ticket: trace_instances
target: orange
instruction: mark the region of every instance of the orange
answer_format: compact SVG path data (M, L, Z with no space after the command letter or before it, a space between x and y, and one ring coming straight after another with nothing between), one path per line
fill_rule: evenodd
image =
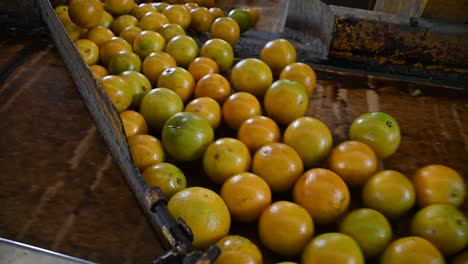
M87 32L87 39L91 40L93 42L99 47L108 40L115 36L113 32L109 29L104 27L98 26L91 29Z
M213 21L218 18L220 17L224 17L225 15L224 11L221 8L217 7L211 7L210 6L209 11L213 18Z
M173 195L170 199L167 206L169 211L175 219L182 218L185 223L190 227L193 234L193 247L201 249L206 249L217 242L228 234L231 221L228 209L221 197L213 191L200 187L189 187Z
M247 92L252 94L257 97L262 98L273 81L272 73L269 67L265 63L258 59L254 58L248 58L242 60L235 65L232 70L230 77L233 87L236 91L243 92Z
M149 12L157 12L157 9L150 3L142 3L138 5L132 10L131 14L139 20L141 20L144 15Z
M356 210L355 210L346 215L339 225L339 229L340 233L346 234L355 240L358 244L366 257L378 257L392 239L392 229L390 224L384 215L375 210L367 208L361 208Z
M108 66L108 64L111 58L115 55L123 51L132 52L133 50L131 45L125 40L119 37L114 37L109 40L100 46L100 59L103 66Z
M309 212L316 223L323 224L328 224L335 221L348 210L350 199L350 193L348 188L345 183L340 177L330 170L319 168L315 168L307 171L298 179L294 186L293 193L293 201L302 206Z
M252 25L252 16L250 12L249 12L247 8L235 8L231 10L230 10L227 16L235 20L237 23L239 27L240 31L240 33L242 33L248 30Z
M150 54L154 52L162 51L165 47L166 43L164 38L158 33L154 31L148 30L144 30L138 34L133 43L133 48L136 54L142 59L146 58Z
M85 31L86 30L79 27L70 20L68 19L69 20L65 20L62 22L64 26L67 33L73 41L79 40L82 36L82 35Z
M303 164L297 152L289 146L285 144L276 142L265 145L257 150L253 156L252 167L252 172L265 180L268 184L273 192L285 192L291 189L296 181L301 175L303 172Z
M117 76L113 75L104 76L100 81L101 86L104 90L110 100L118 111L121 112L127 109L130 105L132 101L132 95L128 83L121 78Z
M138 19L131 15L121 15L117 17L116 18L113 22L111 28L115 35L120 35L121 32L126 28L132 26L138 26L139 22Z
M75 45L80 53L81 56L87 65L90 65L97 64L99 60L99 48L95 43L90 40L86 39L81 39L76 41L75 40Z
M167 88L172 90L178 94L184 103L189 101L192 97L195 86L195 82L193 78L189 72L183 68L179 67L173 67L169 68L162 72L158 79L157 86Z
M135 111L131 110L128 110L121 112L120 115L124 128L125 133L127 137L128 138L135 135L140 134L147 134L148 132L148 128L146 122L141 114Z
M92 28L98 26L104 11L102 4L99 0L70 0L68 7L68 13L70 18L73 23L82 28Z
M425 239L420 237L413 236L409 236L401 238L394 241L386 248L381 256L381 264L407 264L422 263L441 264L445 264L445 260L440 252L435 246Z
M303 86L296 82L287 80L278 80L271 85L267 90L264 97L264 105L267 116L271 117L272 119L281 124L287 125L297 119L305 115L307 111L309 100L306 92Z
M211 25L210 30L211 38L219 38L224 40L228 42L230 45L235 46L237 43L240 37L240 30L238 25L236 21L233 19L229 17L220 17L215 19Z
M121 32L118 36L124 39L130 44L133 46L134 41L138 35L142 32L142 29L136 26L131 26L127 27L123 30Z
M167 53L163 52L155 52L150 54L143 60L142 67L142 72L150 81L153 86L156 86L158 79L162 72L171 67L176 67L176 62L172 56Z
M230 69L233 63L234 59L234 52L232 48L229 43L221 39L214 38L205 42L202 46L200 52L200 56L209 58L215 61L219 68L219 72L224 72Z
M191 22L190 26L194 31L198 33L202 33L209 32L212 24L213 22L213 18L211 14L207 8L205 7L197 7L199 8L195 8L190 11L191 18Z
M262 213L258 222L258 232L260 240L265 247L282 256L291 257L298 255L313 236L314 232L314 223L311 217L304 208L294 203L287 201L277 201L265 209Z
M178 24L184 28L185 30L189 28L191 21L191 19L190 10L183 5L177 4L172 4L174 5L170 5L163 10L162 13L163 14L168 18L169 22L169 23L173 23Z
M153 2L155 3L151 3L156 9L157 11L161 13L165 8L169 6L169 3L163 2Z
M278 126L272 119L265 116L255 116L245 120L241 125L238 131L237 138L244 143L251 152L254 153L261 147L270 143L279 142L281 137L281 132Z
M90 65L89 67L93 74L96 79L99 80L108 75L108 72L106 68L100 65L96 64L94 65Z
M146 121L151 132L155 134L160 134L162 128L167 120L175 114L179 112L183 111L183 102L177 94L171 90L166 88L155 88L146 93L143 98L140 104L140 108L139 112L142 114Z
M187 184L185 176L183 172L173 164L162 162L151 165L143 171L142 176L149 188L150 187L158 186L163 192L165 196L169 199L176 193L186 188Z
M365 260L362 251L356 241L347 235L339 233L324 233L313 238L306 246L301 256L301 264L311 264L315 263L328 264L345 263L364 264Z
M102 26L103 27L108 28L110 29L112 24L114 20L114 17L108 12L104 10L101 18L98 24L98 26Z
M206 75L197 82L194 92L195 98L202 97L208 97L212 98L218 102L219 104L223 104L226 99L228 98L231 93L230 83L222 75L215 73L211 73Z
M131 155L134 163L136 167L141 173L147 168L154 164L166 161L165 160L165 153L162 145L160 140L150 135L143 134L139 134L128 138L128 143Z
M441 165L429 165L419 169L411 179L415 188L417 202L420 207L423 207L432 204L448 204L457 207L463 204L466 194L466 186L464 180L460 174L451 168Z
M385 170L377 173L370 178L365 184L362 189L362 200L365 206L376 210L380 212L390 219L396 219L410 210L415 205L415 193L414 188L410 180L404 175L396 171L390 170Z
M189 71L197 82L203 77L208 74L213 73L219 73L219 68L215 61L209 58L203 57L196 57L190 64L188 68Z
M123 51L113 56L109 62L108 68L110 74L114 74L116 75L121 73L125 71L134 71L139 72L141 68L141 60L138 56L138 55L132 52Z
M259 9L255 7L247 7L247 11L249 11L251 16L251 25L254 26L257 24L260 17Z
M289 124L284 133L283 142L294 148L300 156L304 164L304 168L308 169L317 166L327 158L333 145L333 140L332 135L328 127L320 120L310 117L300 117Z
M169 24L165 24L160 28L159 32L167 42L169 42L173 37L177 36L186 35L186 33L184 29L179 25L178 24L168 23Z
M132 102L129 108L135 109L139 109L141 101L144 95L152 89L152 87L148 79L144 75L139 72L133 71L124 71L118 75L127 82L131 91L132 95Z
M244 237L236 235L230 235L223 238L215 244L221 249L221 253L214 263L215 264L235 264L239 263L252 264L262 264L263 262L262 254L256 245L248 239Z
M221 184L233 175L250 170L251 156L249 151L245 145L239 140L232 138L220 138L209 145L206 149L203 155L203 168L205 173L211 181L217 184Z
M220 125L221 121L221 108L219 104L213 99L208 97L200 97L189 102L186 106L184 111L188 112L192 112L197 114L208 121L212 128L215 129Z
M279 75L279 79L286 79L297 82L303 86L306 90L308 96L311 96L316 87L317 79L315 71L308 65L304 63L299 62L295 62L290 64L283 68Z
M259 176L249 172L241 172L243 173L236 174L232 176L224 182L219 193L228 207L232 217L237 220L243 222L252 222L257 220L260 216L264 209L270 205L272 197L271 191L267 183Z
M410 228L411 235L418 236L426 239L439 249L444 256L452 256L464 249L468 246L468 220L464 213L459 210L454 206L445 204L431 204L421 209L415 213L411 221Z
M270 67L272 71L275 76L279 76L281 71L288 65L292 63L296 62L296 49L288 40L284 39L276 39L268 42L265 45L262 49L260 55L260 59L266 63Z
M173 57L176 61L178 66L182 67L187 68L192 61L199 55L199 48L197 43L192 37L185 35L180 35L172 38L167 44L165 51Z
M186 7L187 7L191 10L195 8L198 8L199 7L198 3L190 1L191 0L185 0L183 1L182 1Z
M105 0L105 7L107 11L111 14L115 16L130 14L135 6L135 1L133 0Z
M158 12L147 12L141 19L139 23L139 27L143 30L151 30L157 32L161 29L164 24L168 24L170 22L169 21L166 16Z
M256 97L248 93L244 92L239 92L230 95L225 101L222 106L222 110L223 120L226 125L233 129L237 130L245 120L251 117L261 115L261 106Z
M362 185L372 176L378 171L378 161L376 155L370 147L363 143L356 141L345 141L334 147L331 152L329 158L329 168L336 173L350 186L357 186Z

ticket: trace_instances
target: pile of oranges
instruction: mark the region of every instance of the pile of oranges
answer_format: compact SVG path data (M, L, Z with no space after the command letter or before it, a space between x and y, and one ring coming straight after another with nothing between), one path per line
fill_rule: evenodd
M363 113L350 125L349 140L334 145L331 130L322 121L306 115L317 82L315 72L309 65L297 61L295 46L286 39L275 39L266 43L256 58L235 58L235 49L242 33L254 27L260 17L258 9L246 7L232 9L228 13L215 6L215 0L169 1L137 4L132 0L69 0L55 7L56 13L85 61L121 116L133 162L148 186L159 186L169 199L168 209L176 219L181 218L190 226L194 235L193 245L201 250L215 244L223 250L216 263L261 263L265 260L260 249L276 256L278 261L292 261L304 263L359 263L378 261L382 263L443 263L449 259L456 263L467 263L468 219L459 209L465 199L466 187L463 177L451 168L441 165L429 165L421 168L410 177L393 170L380 170L379 162L397 152L401 137L397 120L383 112ZM190 172L181 170L179 164L197 162L203 170L204 178L218 187L211 189L190 185ZM257 244L245 237L230 232L231 221L257 227ZM397 234L391 229L411 213L405 234ZM200 42L200 35L208 37L206 41Z

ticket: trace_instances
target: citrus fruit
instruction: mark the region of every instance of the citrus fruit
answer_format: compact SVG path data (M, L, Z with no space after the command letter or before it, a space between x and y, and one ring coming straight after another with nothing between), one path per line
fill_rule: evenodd
M95 43L90 40L86 39L80 39L74 42L81 56L87 65L90 65L97 64L99 60L99 48Z
M162 14L158 12L147 12L141 19L139 23L139 27L143 30L149 30L157 32L161 29L164 24L168 24L169 20Z
M169 3L163 2L154 2L152 3L151 3L156 9L158 12L162 12L168 5L169 7Z
M162 72L158 79L157 86L167 88L172 90L178 94L184 103L190 101L188 100L192 97L195 86L195 82L192 76L188 71L181 67L174 67L166 69Z
M238 25L237 22L233 19L229 17L220 17L215 19L211 25L210 30L211 39L212 38L217 38L222 39L229 43L230 45L235 46L237 43L240 37L240 30Z
M273 78L272 73L269 67L265 63L258 59L254 58L248 58L240 61L233 67L231 72L230 79L232 83L234 89L239 92L247 92L252 94L257 97L262 98L265 94L267 90L273 82Z
M194 95L196 98L201 97L208 97L212 98L218 102L219 104L223 104L228 97L230 96L231 92L231 88L229 83L225 77L219 74L215 73L210 73L199 79L197 83L194 91Z
M68 19L69 20L65 20L62 22L65 29L67 33L73 41L79 40L82 36L86 29L83 29L79 27L70 20Z
M125 133L127 137L128 138L135 135L142 134L147 134L148 132L148 128L146 122L143 117L140 113L132 110L128 110L121 112L120 115L124 128Z
M224 182L219 193L228 207L232 217L237 220L243 222L249 222L256 221L260 216L264 209L271 204L272 194L271 196L271 191L267 183L259 176L249 172L241 172L241 173L233 175Z
M139 72L133 71L124 71L118 75L127 82L131 91L132 95L132 102L129 108L135 109L139 109L141 101L144 95L152 89L152 87L148 79L144 75Z
M300 117L289 124L284 133L283 140L284 143L289 145L296 150L303 162L304 168L308 169L318 165L328 157L333 145L333 140L332 135L327 125L326 125L320 120L310 117Z
M97 80L101 80L104 77L108 75L108 72L106 68L100 65L96 64L94 65L90 65L89 67L92 72L94 76Z
M295 150L286 144L276 142L265 145L257 150L254 155L252 163L252 172L265 180L268 184L273 192L284 192L289 191L296 181L301 175L303 172L303 165L299 156Z
M173 57L176 61L178 66L182 67L187 68L192 61L199 55L199 48L197 43L192 37L185 35L180 35L172 38L167 44L165 51Z
M202 33L209 32L214 19L209 11L206 7L197 7L199 8L195 8L190 11L191 18L191 22L190 26L194 31L198 33Z
M210 178L210 180L217 184L221 184L231 176L249 170L251 162L251 156L249 151L245 145L239 140L232 138L220 138L210 144L206 149L203 155L203 166L205 174Z
M172 56L167 53L163 52L155 52L150 54L143 60L142 67L142 73L146 76L153 86L157 86L158 79L162 72L169 68L175 67L177 66L176 62Z
M120 35L121 32L126 28L132 26L137 26L139 23L138 19L131 15L121 15L117 17L116 17L112 24L111 28L115 35Z
M233 63L234 59L234 52L232 48L229 43L221 39L217 38L212 38L212 39L205 41L200 50L200 56L209 58L215 61L219 68L219 72L224 72L230 69Z
M349 133L349 139L363 142L373 149L379 159L385 159L394 153L397 149L400 143L401 135L399 126L396 120L388 114L381 112L369 112L371 113L366 113L356 118L351 125Z
M100 81L101 86L104 90L110 100L117 110L117 111L121 112L127 109L130 105L132 101L132 94L129 87L128 83L120 77L113 75L104 76Z
M277 80L266 91L264 99L264 105L266 114L278 123L286 125L298 118L304 116L307 112L309 100L306 92L303 86L296 82L287 80Z
M420 207L424 207L431 204L449 204L457 207L461 205L464 201L466 193L466 186L464 180L461 175L451 168L441 165L429 165L419 169L411 179L415 188L417 202Z
M261 115L261 106L256 97L248 93L244 92L239 92L230 95L224 102L222 106L222 110L223 120L226 125L233 129L237 130L244 121L251 117Z
M187 184L185 176L183 172L173 164L162 162L151 165L143 171L142 176L148 187L152 187L156 186L160 188L163 192L165 196L169 199L176 193L186 188Z
M289 64L283 68L279 75L279 79L286 79L300 83L306 90L308 96L311 96L313 91L314 91L317 83L317 78L315 73L313 69L308 65L304 63L298 62L293 63Z
M244 143L251 152L254 153L261 147L270 143L279 142L281 137L281 132L278 126L272 119L265 116L253 116L253 117L246 119L241 125L238 131L237 138Z
M221 253L214 263L217 264L234 264L238 263L253 264L262 264L263 262L262 254L256 245L248 239L244 237L236 235L231 235L223 238L215 244L221 249Z
M282 70L288 65L296 62L296 49L288 40L284 39L277 39L269 41L265 44L261 51L260 55L260 59L266 63L270 67L272 71L275 76L279 76Z
M167 206L169 211L175 219L181 218L191 229L193 233L193 241L192 243L195 248L206 249L213 244L217 242L228 234L231 220L227 206L219 195L208 189L200 187L189 187L174 194L170 199Z
M116 75L121 73L125 71L134 71L139 72L141 68L141 61L140 57L136 54L132 52L124 51L122 51L118 53L114 55L113 55L109 62L108 68L110 74L114 74Z
M134 41L138 35L142 32L142 29L136 26L130 26L121 31L120 35L118 36L124 39L130 44L133 46Z
M68 6L68 13L70 18L73 23L82 28L92 28L98 26L104 11L102 4L99 0L70 0Z
M191 19L190 10L188 9L183 5L178 4L174 4L166 7L162 12L168 19L169 23L173 23L178 24L185 29L185 30L189 28L191 21Z
M426 239L439 249L444 255L449 256L453 255L464 249L468 246L468 220L462 212L452 205L440 204L433 204L425 207L416 212L411 222L410 231L412 235L421 237Z
M182 1L186 7L187 7L191 10L199 7L198 3L190 1L191 0L185 0L183 1Z
M213 99L208 97L201 97L193 100L188 103L185 108L184 112L192 112L197 114L208 121L212 128L215 129L220 125L221 121L221 108L219 104Z
M93 42L99 47L108 40L115 36L113 32L109 29L104 27L98 26L88 30L87 35L87 39L88 39Z
M305 172L295 183L293 190L293 201L302 206L308 211L316 223L323 224L328 224L335 221L347 211L350 201L350 193L348 187L340 177L333 172L329 170L321 168L314 168Z
M415 205L415 193L414 188L410 180L405 175L393 170L385 170L377 173L370 178L368 180L364 185L362 191L362 199L365 206L377 210L389 218L395 219L409 211Z
M252 25L252 16L250 12L245 8L235 8L230 11L229 12L227 16L235 20L237 23L239 27L240 33L242 33L248 30Z
M128 143L132 159L137 169L142 173L145 169L154 164L166 161L165 160L165 153L163 147L160 140L153 136L145 134L139 134L128 138Z
M205 150L214 139L214 133L212 128L206 119L203 118L194 113L188 112L182 112L174 115L165 122L162 133L162 140L165 148L171 157L180 161L193 161L201 158Z
M260 17L259 8L255 7L248 7L246 8L249 13L250 13L251 17L251 26L255 26L258 22Z
M108 66L108 64L111 58L122 51L132 52L133 50L131 45L125 40L119 37L112 37L112 38L104 43L100 46L100 51L99 51L101 63L105 66Z
M358 244L366 257L376 257L383 251L392 239L392 229L390 224L384 215L375 210L367 208L361 208L351 212L345 216L339 226L340 233L346 234L355 240Z
M350 186L358 186L362 185L373 175L378 171L378 161L376 155L370 147L363 143L351 140L349 141L344 141L333 148L329 157L329 168L337 174Z
M179 25L178 24L168 23L169 24L165 24L160 28L159 32L167 42L169 42L173 37L182 35L186 35L186 33L184 29Z
M104 10L101 18L98 24L98 26L101 26L110 29L112 24L114 20L114 18L110 13L105 10Z
M221 17L225 16L225 15L224 11L221 8L217 7L211 7L210 6L209 11L213 18L213 21L218 18Z
M146 58L150 53L156 52L163 51L165 47L166 43L165 39L158 33L154 31L148 30L144 30L138 34L134 40L133 45L133 49L136 54L142 59Z
M435 246L425 239L420 237L414 236L409 236L400 238L392 242L384 251L380 259L382 264L412 264L416 263L427 264L444 264L445 260L440 252Z
M262 213L258 222L258 232L260 240L265 247L282 256L290 257L298 255L313 236L314 232L314 224L313 220L307 211L302 207L294 203L287 201L277 201L266 208Z
M133 8L131 14L139 20L141 20L146 13L151 12L157 12L157 9L150 3L142 3Z
M169 89L165 88L157 88L149 91L143 98L140 105L140 113L142 114L146 121L150 130L154 133L159 134L164 125L167 120L175 114L179 112L183 111L183 103L180 97L176 93Z
M219 73L219 68L215 61L209 58L203 57L197 57L192 61L188 67L189 71L197 82L203 77L208 74L213 73Z
M111 14L115 16L130 14L135 6L135 1L133 0L105 0L104 5L105 5L105 9Z
M347 235L339 233L324 233L313 238L306 246L301 256L301 263L306 264L320 263L322 264L349 263L362 264L365 262L363 254L359 246L356 241Z

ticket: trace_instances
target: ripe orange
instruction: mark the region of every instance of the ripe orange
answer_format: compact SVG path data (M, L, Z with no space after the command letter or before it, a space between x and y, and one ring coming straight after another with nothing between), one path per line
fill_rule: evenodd
M130 26L137 26L139 22L138 19L131 15L121 15L117 17L116 18L113 22L111 28L115 35L120 35L121 32L126 28Z
M98 26L88 30L87 35L87 39L91 40L93 42L99 47L108 40L115 36L113 32L109 29L104 27Z
M130 105L132 101L132 94L129 87L128 83L121 78L117 76L113 75L109 75L104 77L99 81L102 87L112 103L116 107L117 111L121 112L127 109Z
M189 187L173 195L170 199L167 206L169 211L175 219L182 218L191 229L193 233L193 247L201 249L206 249L227 235L229 231L231 222L228 208L220 196L213 191L200 187Z
M296 181L301 175L303 172L303 165L299 156L295 150L286 144L276 142L265 145L257 150L254 155L252 163L252 172L265 180L268 184L273 192L285 192L290 190Z
M206 149L203 155L203 168L205 173L211 181L217 184L222 184L231 176L239 173L248 171L251 163L251 156L249 151L245 145L239 140L232 138L220 138L209 145Z
M99 48L95 43L90 40L86 39L80 39L74 42L74 43L80 53L81 56L87 65L90 65L97 64L99 60Z
M208 97L212 98L218 102L219 104L223 104L226 99L228 98L231 93L230 83L222 75L215 73L211 73L206 75L197 82L194 92L195 98L204 97Z
M191 18L190 11L186 6L178 4L172 4L174 5L170 5L163 10L162 13L164 15L168 18L169 22L169 23L173 23L178 24L184 28L185 30L189 28L191 22Z
M147 12L141 19L139 23L139 27L143 30L151 30L157 32L161 29L164 24L168 24L169 20L162 14L158 12Z
M441 165L429 165L419 169L411 179L415 188L417 202L420 207L424 207L431 204L448 204L456 207L460 206L464 202L466 193L466 186L464 180L461 175L451 168Z
M228 42L230 45L235 46L237 43L240 37L240 30L238 25L236 21L233 19L229 17L220 17L215 19L211 25L210 30L211 38L217 38L222 39Z
M306 90L308 96L311 96L316 87L317 79L316 75L313 69L308 65L304 63L298 62L289 64L283 68L279 75L279 79L286 79L300 83Z
M177 24L169 23L162 25L162 26L159 31L159 32L163 37L166 41L166 43L170 41L173 37L178 36L186 35L186 33L184 29L179 25Z
M141 68L141 61L140 57L136 54L132 52L124 51L122 51L117 54L116 54L110 59L108 67L109 71L110 74L114 74L116 75L121 73L125 71L134 71L139 72Z
M278 126L272 119L265 116L254 116L244 121L241 125L238 131L237 138L244 143L251 152L254 153L261 147L270 143L279 142L281 136L281 132Z
M108 72L106 68L100 65L96 64L94 65L90 65L89 67L91 70L94 76L97 80L101 80L104 77L108 75Z
M82 28L92 28L98 26L104 11L102 4L99 0L70 0L68 7L68 11L69 17L73 23Z
M151 53L156 52L163 51L165 47L166 43L165 39L158 33L154 31L148 30L144 30L137 35L133 43L133 49L136 54L143 60Z
M262 98L265 94L267 90L273 82L273 78L272 73L269 67L265 63L258 59L254 58L248 58L242 60L235 65L232 70L230 77L233 87L236 91L241 92L247 92L252 94L257 97Z
M118 75L120 77L125 80L128 84L132 94L132 102L130 108L135 109L139 109L141 101L144 95L152 89L152 87L149 81L144 75L139 72L133 71L125 71Z
M177 65L181 67L188 68L189 64L199 55L199 48L197 43L192 37L185 35L180 35L172 38L167 44L165 51L173 57L177 63Z
M189 102L186 106L184 111L189 112L193 112L206 119L210 124L213 129L216 129L220 125L221 121L221 108L219 104L213 99L209 97L200 97Z
M105 5L105 9L111 14L115 16L130 14L135 6L135 1L133 0L105 0L104 5Z
M105 10L104 10L101 18L98 24L98 26L102 26L103 27L108 28L110 29L112 24L114 20L114 18L110 13Z
M148 128L146 122L141 114L135 111L131 110L128 110L121 112L120 115L124 128L125 133L127 137L128 138L135 135L142 134L147 134L148 132Z
M220 17L224 17L225 15L224 11L221 8L217 7L211 7L210 6L209 11L213 18L213 21L218 18Z
M324 233L313 238L305 247L301 257L301 263L306 264L320 263L323 264L349 263L358 264L364 264L365 260L362 251L356 241L347 235L339 233Z
M200 56L209 58L215 61L219 68L220 72L224 72L230 69L233 63L234 59L234 52L232 48L229 43L221 39L217 38L212 38L203 44L200 50Z
M132 47L128 42L123 39L119 37L114 37L109 40L103 44L101 45L99 55L100 53L100 58L101 62L104 66L108 66L108 64L111 58L122 51L132 52L133 51Z
M209 11L206 7L197 7L199 8L195 8L190 11L191 18L191 22L190 26L194 31L198 33L202 33L209 32L214 19Z
M131 13L134 16L139 20L141 20L144 15L149 12L157 12L157 9L150 3L142 3L134 7L134 8Z
M157 86L158 79L162 72L170 68L177 66L176 62L172 56L167 53L163 52L155 52L150 54L143 60L142 69L143 74L148 78L153 86Z
M142 29L136 26L130 26L121 31L120 35L118 36L124 39L130 44L133 46L134 41L138 35L142 32Z
M340 177L330 170L319 168L315 168L307 171L298 179L294 186L293 193L293 201L302 206L309 212L316 223L323 224L328 224L333 222L346 212L349 206L350 200L350 193L348 188L345 183Z
M190 64L188 68L189 71L197 82L203 77L208 74L213 73L219 73L219 68L215 61L209 58L203 57L196 57Z
M181 67L173 67L167 69L162 72L158 79L157 86L167 88L172 90L178 94L184 103L188 102L192 97L195 86L195 82L192 76L188 71Z
M264 97L264 105L266 114L278 123L286 125L303 116L306 114L308 107L309 99L303 86L296 82L287 80L278 80L271 85L267 90Z
M226 125L233 129L237 130L241 125L244 121L251 117L261 115L261 106L256 97L248 93L244 92L239 92L230 95L225 101L222 106L222 110L223 120Z
M150 135L143 134L139 134L128 138L128 143L131 155L134 163L137 169L142 173L145 169L154 164L166 161L165 160L165 153L162 145L160 140Z
M162 162L151 165L143 171L142 176L149 188L150 187L158 186L163 192L165 196L169 199L176 193L186 188L187 184L185 176L183 172L173 164Z
M294 203L287 201L279 201L272 204L263 211L258 222L258 232L261 242L265 247L282 256L291 257L298 255L314 235L314 224L313 220L307 211L302 207Z
M150 3L157 9L157 11L161 13L165 8L169 6L169 3L165 2L152 2L154 3Z
M244 237L236 235L230 235L223 238L215 244L221 249L221 253L214 263L217 264L234 264L239 263L258 264L262 264L263 262L262 254L256 245L248 239Z
M296 49L288 40L284 39L277 39L267 42L261 51L260 59L266 63L270 67L272 71L275 76L279 76L281 71L288 65L292 63L296 62Z
M446 263L441 253L435 246L425 239L420 237L412 236L408 236L406 237L400 238L394 241L386 248L381 256L381 264L408 264L421 263L442 264Z
M260 17L259 8L255 7L247 7L247 11L250 12L251 18L251 26L255 26L258 22Z

